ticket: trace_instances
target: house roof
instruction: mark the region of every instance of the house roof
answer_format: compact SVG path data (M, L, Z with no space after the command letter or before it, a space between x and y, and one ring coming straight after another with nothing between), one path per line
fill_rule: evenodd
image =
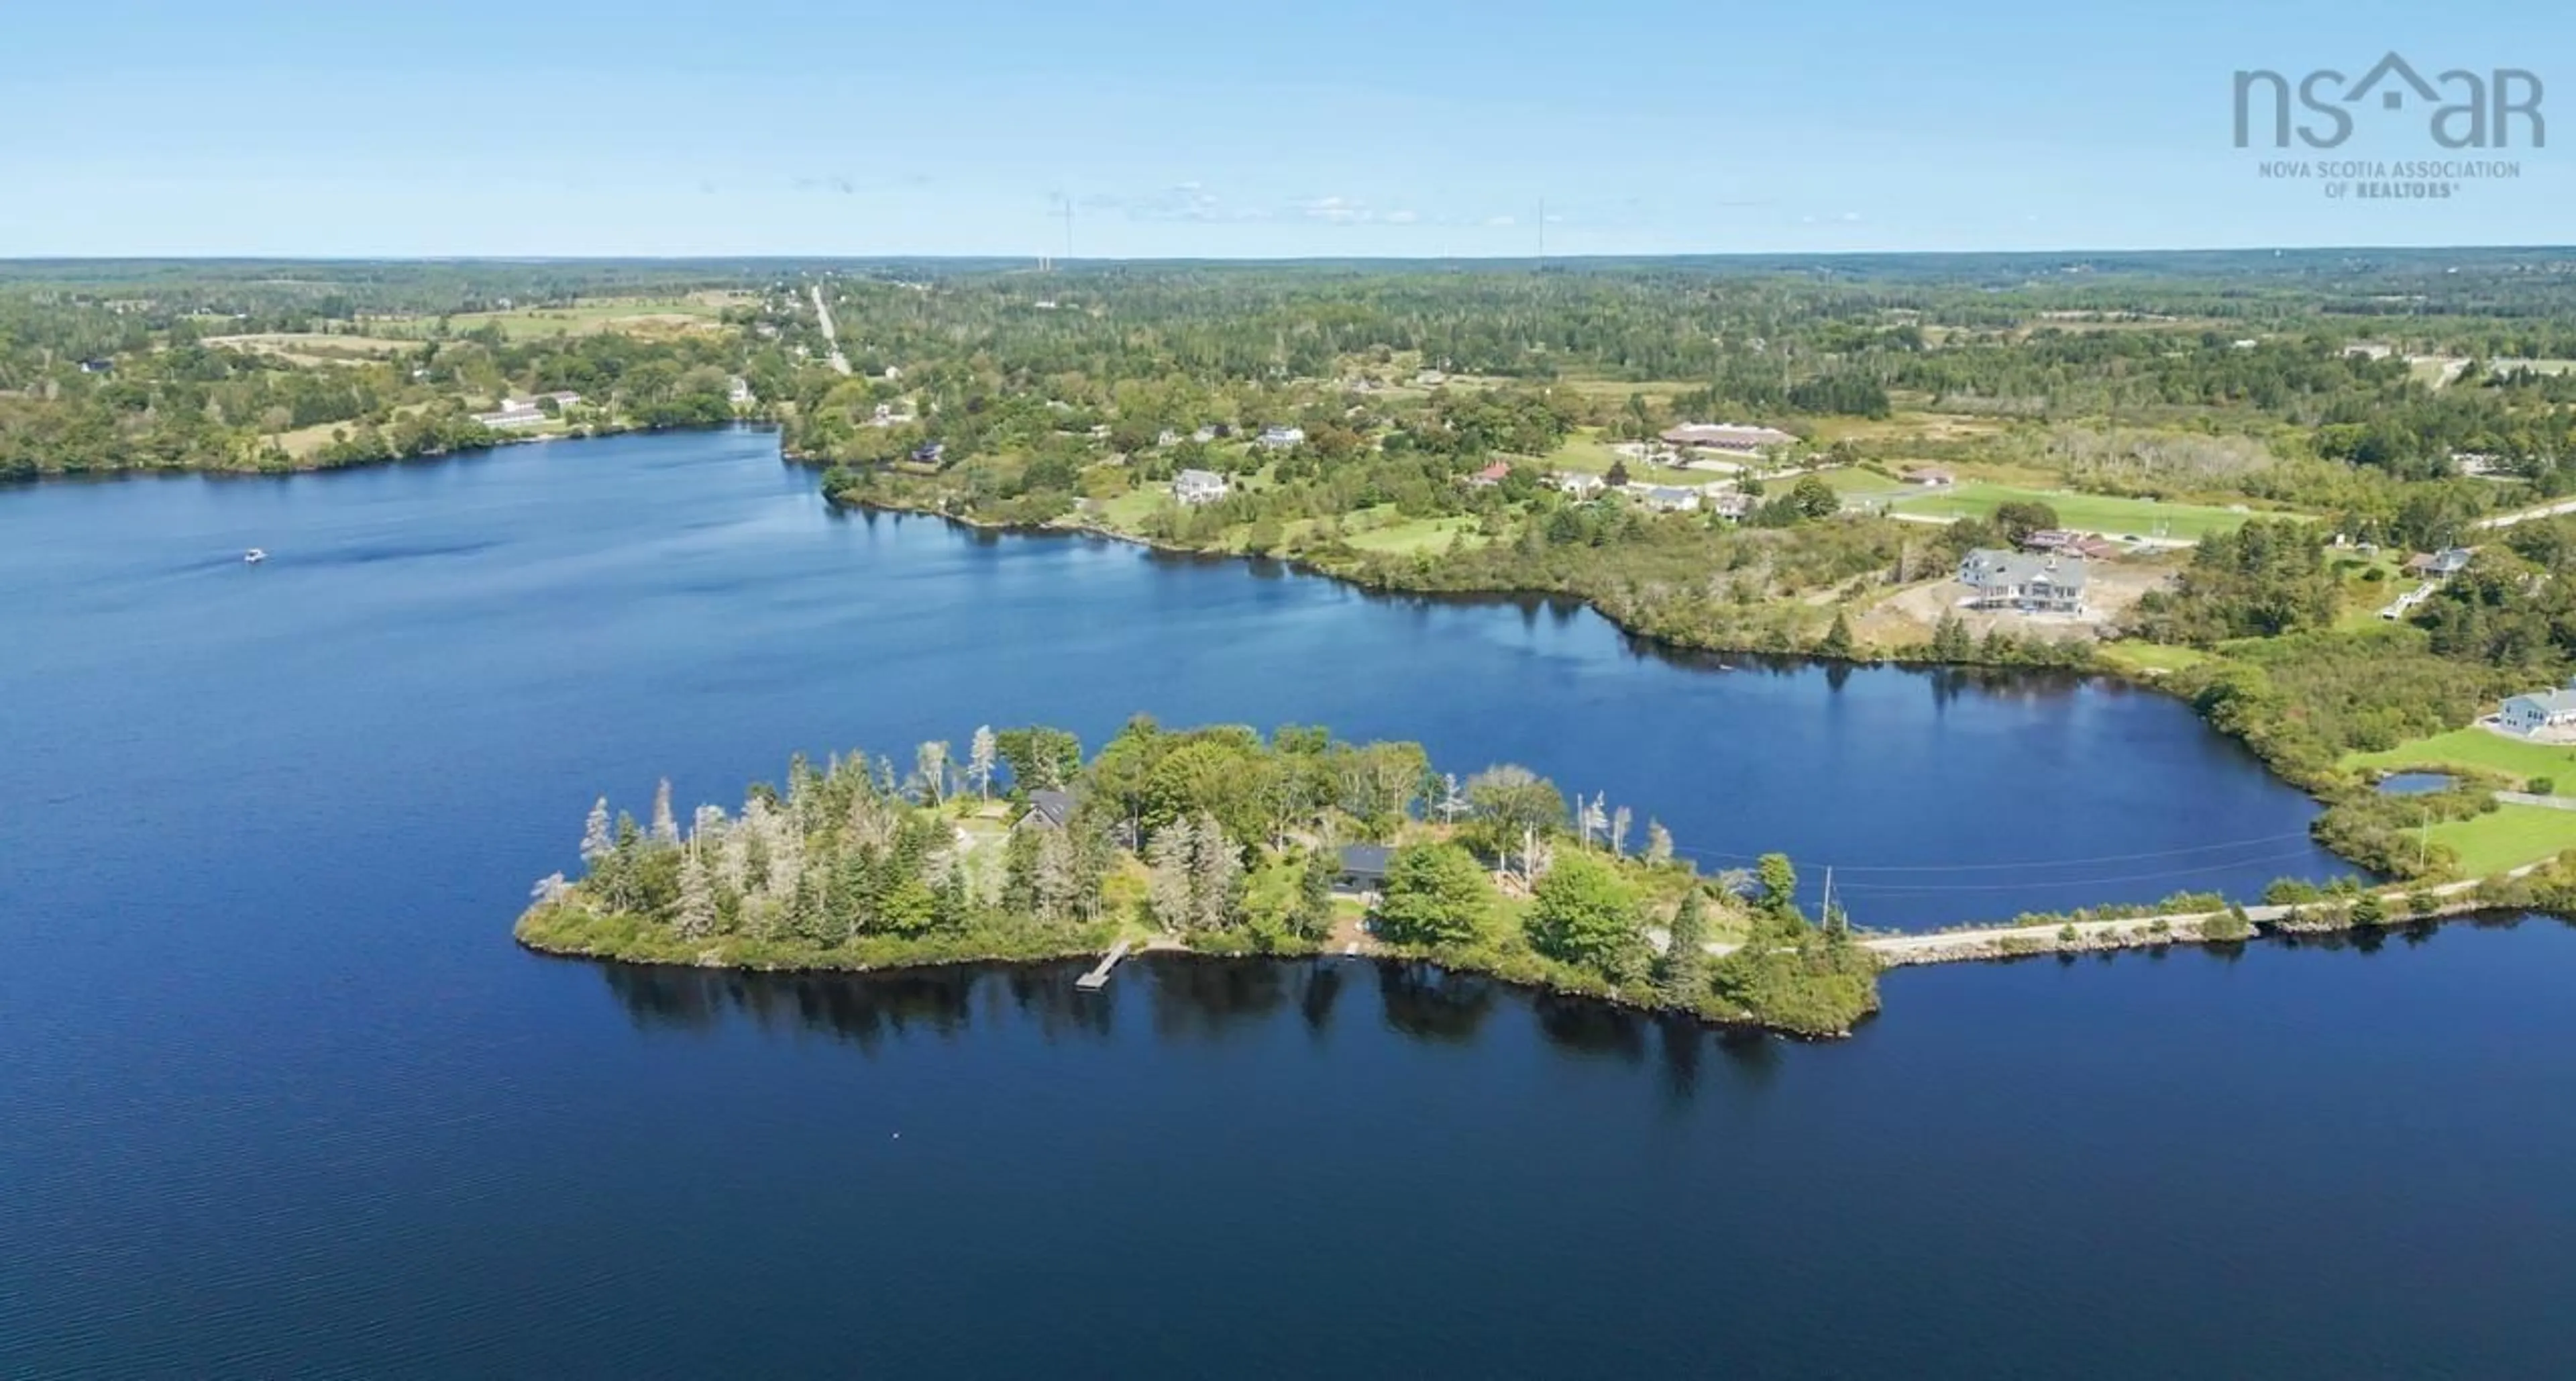
M1184 469L1175 476L1175 484L1184 487L1224 487L1227 483L1224 477L1214 472L1203 469Z
M1977 548L1963 559L1959 579L1975 588L2009 588L2043 582L2065 591L2080 591L2086 584L2086 564L2080 557L2054 556Z
M1041 789L1029 793L1030 808L1024 820L1034 820L1047 825L1060 828L1067 824L1078 802L1074 796L1061 790Z
M2512 697L2504 703L2509 707L2520 704L2534 708L2545 718L2553 718L2565 715L2576 715L2576 690L2558 689L2550 691L2524 694Z
M1365 876L1385 876L1393 852L1388 846L1373 844L1342 845L1338 851L1339 870L1346 874Z
M1661 432L1661 440L1677 445L1707 445L1749 447L1786 445L1797 441L1793 435L1769 427L1727 423L1684 423Z
M1507 462L1495 461L1475 472L1475 478L1498 481L1509 476L1511 468Z

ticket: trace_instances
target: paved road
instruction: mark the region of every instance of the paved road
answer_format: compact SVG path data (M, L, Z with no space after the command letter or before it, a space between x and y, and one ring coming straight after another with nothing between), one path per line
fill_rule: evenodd
M2528 521L2576 512L2576 499L2567 499L2529 509L2478 520L2474 527L2481 529L2500 529Z
M845 355L840 348L834 322L826 304L819 285L811 287L812 298L817 312L821 330L829 347L829 363L839 374L848 375L853 372Z

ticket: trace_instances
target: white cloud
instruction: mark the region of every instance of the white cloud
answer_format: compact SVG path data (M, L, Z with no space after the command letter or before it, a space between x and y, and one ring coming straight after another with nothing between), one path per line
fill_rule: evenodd
M1374 218L1364 203L1336 195L1310 199L1300 205L1305 218L1341 224L1364 222Z

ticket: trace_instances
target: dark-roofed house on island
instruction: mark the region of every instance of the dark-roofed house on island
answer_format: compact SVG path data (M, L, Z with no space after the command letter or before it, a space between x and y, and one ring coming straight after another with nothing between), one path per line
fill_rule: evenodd
M1373 844L1343 845L1338 851L1334 890L1349 895L1373 894L1381 890L1385 883L1392 850L1386 846Z

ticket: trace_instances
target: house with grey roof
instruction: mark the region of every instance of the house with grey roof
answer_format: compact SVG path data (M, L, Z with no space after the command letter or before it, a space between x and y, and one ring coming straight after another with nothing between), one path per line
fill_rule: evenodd
M2496 719L2498 728L2527 738L2547 730L2576 728L2576 681L2571 681L2570 687L2517 695L2505 701Z
M1384 888L1393 851L1389 847L1375 844L1342 845L1337 852L1333 890L1348 895L1376 894Z
M1958 579L1970 589L1969 607L1981 609L2007 609L2033 613L2082 614L2087 565L2081 557L2044 553L2025 553L1981 548L1968 553L1961 563Z
M1226 496L1230 491L1230 484L1224 476L1204 469L1184 469L1178 473L1173 483L1173 495L1180 503L1193 506L1213 502Z
M1079 801L1072 794L1059 790L1042 788L1029 793L1027 810L1016 824L1020 827L1033 826L1044 829L1063 829L1071 820Z

